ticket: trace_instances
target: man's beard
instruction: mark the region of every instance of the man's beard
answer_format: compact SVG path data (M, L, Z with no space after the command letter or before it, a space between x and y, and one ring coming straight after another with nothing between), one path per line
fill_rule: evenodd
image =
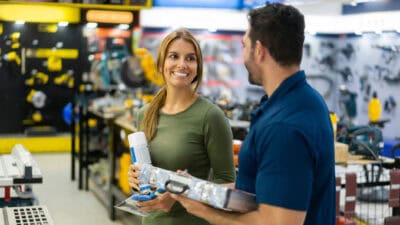
M256 69L254 63L255 59L254 54L254 49L252 48L250 52L250 57L249 61L246 62L245 60L244 65L245 65L247 72L248 70L248 80L250 84L255 85L261 85L261 82L257 81L257 78L254 76L256 71L255 70ZM252 66L254 70L252 70L251 71ZM253 66L250 65L253 63Z
M251 72L249 66L246 65L246 62L245 65L246 69L248 72L248 80L250 84L255 85L261 85L254 77L254 76Z

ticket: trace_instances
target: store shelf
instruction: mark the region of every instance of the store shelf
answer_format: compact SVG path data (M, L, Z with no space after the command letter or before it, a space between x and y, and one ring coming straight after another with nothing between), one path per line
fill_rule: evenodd
M107 208L108 208L110 203L109 202L108 194L106 190L104 190L104 186L100 185L93 177L89 177L89 184L90 190L103 205Z
M35 152L67 152L71 151L71 138L70 134L59 134L61 135L49 136L42 136L28 137L24 135L16 135L14 136L10 135L6 135L0 136L0 153L2 154L11 152L11 150L15 144L21 144L32 153ZM77 140L76 143L80 143ZM78 147L75 148L78 149Z

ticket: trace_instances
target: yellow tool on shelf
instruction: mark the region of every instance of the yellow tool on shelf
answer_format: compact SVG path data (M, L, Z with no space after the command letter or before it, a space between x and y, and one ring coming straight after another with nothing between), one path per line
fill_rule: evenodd
M10 52L9 52L4 55L4 59L9 62L13 62L13 61L18 65L22 64L21 63L21 59L16 52L17 51L12 51Z
M20 32L14 32L10 35L11 45L11 49L18 49L20 46L19 39L21 35Z
M32 49L28 48L26 53L27 57L32 58L47 58L51 56L60 57L58 58L67 59L77 59L79 54L78 50L76 49L62 49L48 48L44 48Z
M58 25L56 24L39 24L38 29L39 32L54 33L56 33L58 30Z
M20 43L18 42L14 42L16 43L12 43L11 46L12 49L18 49L20 47Z
M41 91L33 89L31 89L26 98L26 101L30 103L36 108L42 108L45 106L47 97L45 93Z
M339 118L337 116L334 112L330 112L330 119L332 124L334 135L334 140L336 140L337 124L339 122Z
M41 122L43 119L43 117L41 113L39 112L41 111L35 111L32 115L32 120L37 123Z
M48 83L49 77L48 75L44 73L39 71L39 73L37 70L33 70L32 72L32 76L29 78L25 80L25 85L29 86L38 85L44 85Z
M127 176L129 170L129 166L131 163L131 157L129 153L123 153L119 161L120 168L119 169L119 177L118 182L119 186L124 193L128 195L129 194L131 193L131 189L130 189L128 181Z
M374 92L372 98L368 104L368 116L370 121L373 122L377 122L380 120L382 107L380 100L377 98L377 94L378 93Z
M22 121L22 124L28 126L37 124L43 121L43 116L40 111L36 110L37 111L32 112L32 114L30 114L27 118Z
M26 51L26 57L29 58L47 58L47 62L48 70L52 72L57 71L61 71L62 67L62 59L77 59L79 55L78 49L67 49L45 48L40 48L36 49L28 48Z
M73 88L74 86L74 81L73 72L72 70L58 76L54 78L54 83L57 85L64 85L68 87L69 88Z
M62 62L61 58L54 56L49 56L47 60L47 65L48 69L50 72L61 71L62 69Z
M158 86L162 86L164 82L162 77L157 74L155 62L151 54L147 49L143 48L136 48L134 52L141 60L141 65L144 71L145 76L147 80Z

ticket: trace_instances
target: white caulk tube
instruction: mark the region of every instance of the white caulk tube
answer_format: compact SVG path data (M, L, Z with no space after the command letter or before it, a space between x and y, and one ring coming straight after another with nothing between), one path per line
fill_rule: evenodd
M151 160L147 142L144 132L136 132L128 135L128 139L130 147L130 150L132 158L132 163L135 164L151 164Z
M141 167L145 166L145 164L151 165L151 160L147 142L144 132L136 132L128 135L128 139L132 161L132 164L137 164L141 165ZM150 186L149 184L143 183L142 184L141 180L139 176L139 182L141 183L139 186L140 189L140 193L144 194L149 192L151 191Z

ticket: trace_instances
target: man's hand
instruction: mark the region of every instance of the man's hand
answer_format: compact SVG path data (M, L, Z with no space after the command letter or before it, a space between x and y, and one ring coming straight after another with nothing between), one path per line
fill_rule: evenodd
M238 213L228 212L214 208L208 206L200 202L192 200L181 195L171 194L172 198L173 198L181 203L183 207L185 207L188 212L192 214L202 218L208 221L209 223L217 225L262 225L302 225L305 219L306 213L305 211L298 211L265 204L259 204L258 210L252 211L245 213Z
M173 205L176 201L172 198L170 193L166 192L158 196L154 199L146 201L139 201L137 204L141 211L147 212L154 211L160 211L169 212Z
M206 215L210 207L198 201L192 200L181 195L173 194L171 194L172 198L181 203L184 208L190 213L199 217L206 218L205 214Z

